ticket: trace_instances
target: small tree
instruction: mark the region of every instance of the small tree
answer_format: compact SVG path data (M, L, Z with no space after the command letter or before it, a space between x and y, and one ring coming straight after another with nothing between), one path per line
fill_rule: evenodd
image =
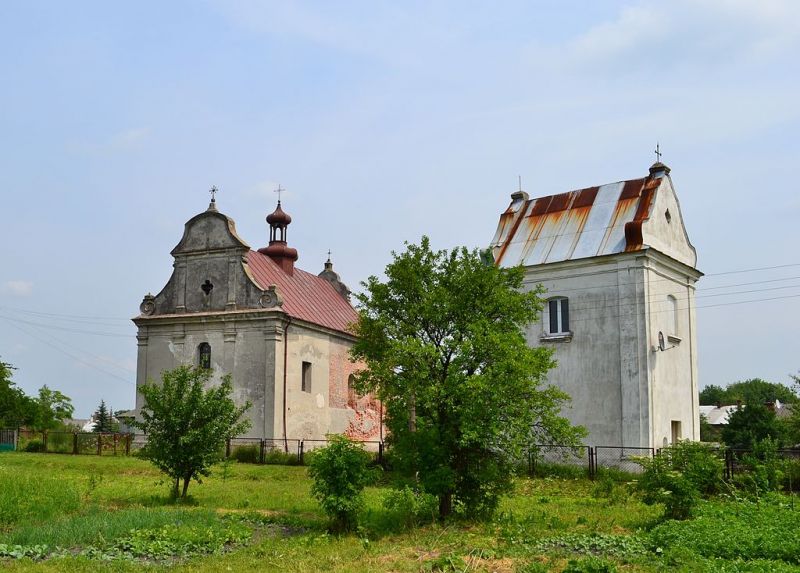
M112 425L111 416L103 400L102 400L96 412L96 419L93 431L99 433L106 433L112 431Z
M33 398L34 406L34 411L33 424L36 429L47 430L58 428L62 424L64 419L70 418L74 412L74 408L69 397L57 390L51 390L46 384L39 389L37 398Z
M523 330L538 319L542 306L539 289L524 293L522 267L507 269L493 265L490 254L464 248L434 252L425 236L419 245L410 245L386 267L386 283L373 276L364 284L365 292L357 297L361 307L355 332L359 338L352 351L353 358L364 361L368 368L356 375L360 393L375 392L385 405L395 469L418 480L424 491L438 497L441 518L452 512L454 498L469 516L488 516L496 509L500 495L510 490L516 464L523 458L523 449L541 439L574 445L584 433L560 416L560 409L570 398L558 389L543 385L546 372L554 366L551 349L528 347Z
M212 465L219 461L220 455L228 438L245 432L250 426L250 421L241 419L245 411L250 407L250 402L238 408L231 399L232 385L230 375L223 376L220 386L204 389L210 380L211 370L182 366L162 374L162 385L148 383L139 389L144 398L144 405L141 410L141 421L132 421L131 425L141 429L147 434L147 442L141 453L174 481L173 495L178 498L180 481L184 480L180 496L185 499L190 480L201 482L201 476L208 476Z
M721 435L722 439L729 447L737 449L752 449L755 444L767 438L774 440L780 448L785 438L786 429L774 412L761 403L756 402L746 404L729 415L727 424L722 428Z
M315 451L310 461L309 474L313 480L312 493L320 502L324 510L332 518L336 531L348 531L354 528L357 523L357 514L363 505L362 490L372 480L371 472L368 467L369 456L360 445L341 435L330 435L328 447Z

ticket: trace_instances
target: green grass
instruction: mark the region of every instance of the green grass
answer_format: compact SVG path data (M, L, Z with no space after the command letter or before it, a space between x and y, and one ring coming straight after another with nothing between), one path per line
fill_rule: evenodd
M147 462L134 458L11 453L0 453L0 512L4 520L0 544L67 548L66 556L41 560L24 559L0 561L0 567L11 572L44 571L140 571L146 561L148 570L192 571L356 571L360 572L477 571L563 571L573 561L573 568L609 565L622 572L697 571L799 571L795 561L800 511L781 496L760 504L723 501L705 502L696 521L658 523L662 508L642 504L621 481L592 482L582 478L519 479L515 494L503 500L499 516L489 523L429 523L422 519L415 528L395 509L383 508L388 486L367 487L362 526L356 534L338 537L326 533L326 518L310 495L310 484L304 467L231 463L223 473L221 466L203 483L190 485L191 500L178 506L169 502L169 485Z

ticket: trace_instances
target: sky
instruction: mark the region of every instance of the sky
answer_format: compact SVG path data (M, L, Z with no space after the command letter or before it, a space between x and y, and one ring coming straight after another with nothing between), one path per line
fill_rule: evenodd
M319 273L330 249L336 270L353 289L369 276L381 274L393 251L427 234L436 248L487 246L518 182L534 197L647 175L658 142L674 182L689 235L704 273L697 290L700 386L759 377L784 384L800 367L800 229L800 193L796 176L800 146L800 2L789 0L406 2L176 1L166 2L7 2L0 4L0 171L3 175L0 209L0 360L15 365L14 381L29 394L46 384L72 397L78 417L88 417L102 399L115 410L134 407L136 342L132 321L144 294L162 289L172 272L171 250L181 238L184 222L207 207L211 185L219 187L218 208L236 221L238 232L254 249L267 244L265 216L275 208L277 184L285 188L283 207L294 217L287 239L300 253L299 267Z

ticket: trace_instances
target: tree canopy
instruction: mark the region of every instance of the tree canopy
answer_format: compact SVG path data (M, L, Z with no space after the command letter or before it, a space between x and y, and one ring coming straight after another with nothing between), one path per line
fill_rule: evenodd
M514 468L528 446L545 441L574 444L586 433L560 416L560 408L570 399L564 392L543 383L547 371L555 365L550 349L528 347L523 330L538 318L542 305L539 290L523 291L523 268L497 268L476 250L432 251L428 237L423 237L419 245L411 244L385 268L386 281L370 276L359 299L359 319L353 330L359 338L352 350L353 359L363 361L367 367L356 376L360 392L374 392L384 403L394 466L407 476L415 478L424 490L439 497L440 516L450 514L454 501L470 515L492 514L501 494L509 491Z
M220 386L206 388L210 381L212 370L187 366L181 366L173 370L163 372L161 385L150 382L139 389L144 398L144 404L140 412L141 420L133 420L130 424L141 429L147 434L147 442L141 454L173 480L173 496L185 497L191 480L201 481L201 476L208 476L212 465L218 461L227 439L245 432L250 426L250 421L241 419L245 411L250 407L250 402L238 408L231 399L232 383L230 375L223 376ZM179 484L182 479L183 487L179 493Z
M800 403L798 396L791 388L782 384L768 382L758 378L733 383L724 388L716 385L708 385L701 391L699 396L701 405L732 405L738 402L751 404L758 403L763 404L778 401L788 404Z
M17 387L11 378L15 368L8 363L0 362L0 427L15 427L26 426L39 430L46 430L58 428L62 424L63 420L72 416L74 409L70 398L59 391L50 389L46 384L40 388L36 397L30 397L21 389Z

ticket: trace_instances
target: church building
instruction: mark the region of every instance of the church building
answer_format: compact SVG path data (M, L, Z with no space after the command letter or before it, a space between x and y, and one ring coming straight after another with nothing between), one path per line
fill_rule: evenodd
M524 265L526 288L545 287L542 320L530 326L527 333L529 345L552 347L558 365L548 373L548 381L571 396L573 404L563 414L574 423L588 428L588 445L658 448L681 439L699 440L699 419L695 300L695 284L702 275L696 268L696 252L689 240L668 167L658 160L644 177L532 199L522 190L512 194L510 206L502 213L491 246L496 264L508 267Z
M235 402L253 404L246 414L253 423L247 436L269 439L322 439L328 433L342 433L361 440L381 439L380 406L370 397L358 397L352 389L352 373L359 368L349 360L349 351L355 340L348 327L358 318L349 301L349 291L328 260L318 275L297 268L298 252L287 244L287 231L292 219L282 208L280 200L275 211L267 216L269 245L254 251L238 236L233 219L219 212L213 195L208 209L187 221L181 240L172 251L174 272L165 287L156 295L146 295L140 306L140 315L132 319L138 328L137 388L148 382L160 382L162 372L187 363L212 370L214 382L227 373L232 375ZM137 411L143 406L143 398L137 392Z

